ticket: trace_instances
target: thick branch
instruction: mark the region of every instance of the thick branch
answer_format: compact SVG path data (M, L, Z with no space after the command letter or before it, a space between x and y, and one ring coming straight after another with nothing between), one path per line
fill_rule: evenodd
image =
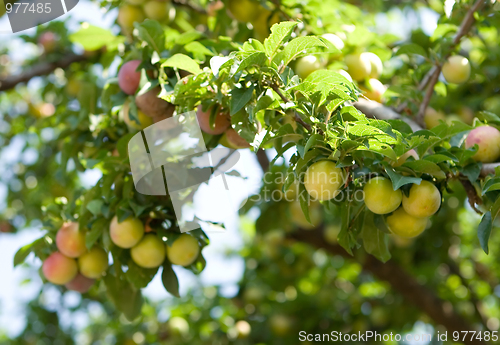
M356 260L360 263L365 271L371 273L379 279L390 283L393 289L399 293L409 302L420 309L433 319L436 324L444 325L449 332L473 330L470 323L463 319L457 314L452 305L438 298L433 291L420 284L415 278L403 270L395 261L391 260L385 263L379 261L371 255L367 255L364 259L358 259L351 256L340 246L327 243L324 239L323 230L319 228L312 231L298 231L291 234L291 238L301 242L310 244L314 247L323 249L329 253L335 255L340 255L346 258ZM466 339L464 343L473 345L486 344L482 341Z
M64 69L68 67L75 62L80 62L88 59L83 55L68 55L55 62L45 62L35 65L31 69L21 73L17 75L10 76L0 80L0 91L5 91L13 88L18 84L27 82L35 77L47 75L53 72L56 68L60 68Z

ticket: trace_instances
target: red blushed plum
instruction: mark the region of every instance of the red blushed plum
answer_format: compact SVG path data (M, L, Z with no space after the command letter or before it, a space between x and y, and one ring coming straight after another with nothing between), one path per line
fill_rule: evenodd
M49 31L42 33L39 38L38 42L43 48L45 53L49 53L54 51L57 45L57 37L53 32Z
M229 144L232 148L239 149L249 148L250 147L249 143L238 134L233 128L230 128L226 130L225 135Z
M207 111L203 111L201 104L197 111L197 119L199 124L202 131L208 134L214 135L218 135L223 133L229 128L230 124L230 120L228 114L225 112L219 112L216 116L213 126L214 127L210 126L210 117L212 108L207 109Z
M62 253L58 252L54 252L45 260L42 267L42 271L46 279L50 282L57 285L63 285L68 283L74 279L78 272L77 264L75 260L71 258L65 257Z
M59 230L56 236L56 244L59 251L66 256L72 258L76 258L84 254L87 250L85 242L85 234L79 231L78 223L74 222L69 222L64 224Z
M79 273L78 273L76 277L68 283L65 285L67 289L81 293L85 293L88 292L95 282L95 280L93 279L88 278Z
M476 143L478 146L478 150L473 157L474 160L485 163L489 163L494 162L500 158L500 131L493 127L489 126L482 126L474 129L469 133L466 139L466 147L468 148L473 147Z
M141 64L141 60L131 60L122 65L118 73L118 83L121 90L125 93L129 95L135 94L139 86L141 74L140 71L137 71L138 66Z

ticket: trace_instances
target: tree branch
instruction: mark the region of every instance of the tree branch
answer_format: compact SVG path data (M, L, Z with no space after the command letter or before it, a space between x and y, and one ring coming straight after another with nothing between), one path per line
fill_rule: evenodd
M3 79L0 79L0 91L5 91L13 88L19 84L27 82L35 77L47 75L53 72L56 68L60 68L65 69L75 62L80 62L84 61L88 59L85 55L73 55L75 54L66 56L55 62L45 62L35 65L31 69L21 73L17 75L9 76Z

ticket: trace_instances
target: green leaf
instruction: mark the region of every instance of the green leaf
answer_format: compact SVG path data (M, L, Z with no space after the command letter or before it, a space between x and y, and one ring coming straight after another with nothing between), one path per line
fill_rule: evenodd
M384 232L380 231L376 226L374 222L374 214L366 210L364 212L363 230L362 228L361 236L363 240L363 245L366 251L371 254L384 263L388 261L391 257L388 247L388 243L387 236Z
M91 229L90 231L86 233L85 241L86 243L86 248L91 249L103 233L103 232L107 230L108 226L108 221L104 218L100 218L100 219L96 221L92 224Z
M395 55L401 55L403 54L410 55L414 54L419 55L426 57L427 57L427 54L423 47L419 46L421 45L410 43L412 44L406 44L400 47L396 53Z
M492 228L492 215L490 211L489 211L484 214L478 227L478 231L477 234L480 244L482 248L486 254L490 254L489 253L488 243Z
M304 151L304 155L301 156L304 156L309 150L309 149L315 146L319 146L324 147L325 145L324 146L325 141L323 136L319 134L313 134L308 140L305 146Z
M238 68L234 74L235 75L239 73L241 71L251 66L261 66L265 64L267 58L264 52L253 52L242 60L239 64Z
M271 35L265 39L264 44L265 50L268 58L272 61L279 50L284 43L289 40L294 29L298 24L298 22L287 21L276 24L271 27Z
M212 56L215 54L214 53L204 46L204 45L197 41L195 41L187 44L184 48L186 51L192 53L195 58L199 60L204 60L206 55L207 56Z
M498 190L500 190L500 177L496 177L488 180L484 185L482 189L482 195L484 195L488 192Z
M125 37L121 36L115 36L111 31L95 26L85 23L77 32L69 36L70 41L74 43L79 44L86 50L91 51L97 50L109 45L117 45L125 41Z
M166 45L166 40L164 31L162 25L158 22L147 18L144 22L140 23L135 23L135 27L137 28L139 33L138 36L146 42L152 48L159 54L165 49Z
M162 63L161 67L169 67L181 69L192 73L196 75L202 72L197 62L190 57L186 55L182 54L176 54Z
M153 279L158 271L158 268L149 269L140 267L132 260L129 260L127 263L128 269L125 275L130 283L137 289L145 288Z
M446 175L440 168L437 164L426 160L416 160L414 161L409 161L404 163L403 166L404 166L408 167L417 172L422 173L428 174L437 178L438 179L442 179L446 178Z
M369 122L365 115L353 106L344 106L340 111L340 115L344 121L348 121L357 122L361 124L368 124Z
M180 297L179 292L179 284L178 279L169 262L165 262L163 266L162 278L162 282L164 286L167 291L168 292L174 296L179 298Z
M30 253L42 247L45 243L45 235L29 244L22 247L18 250L14 256L13 263L14 267L18 266L19 264L23 263Z
M143 303L143 298L140 289L135 289L128 281L119 279L119 278L111 274L107 274L103 279L106 286L106 290L108 297L114 304L118 310L122 312L129 321L132 321L138 317L141 311Z
M375 139L368 139L366 145L359 146L356 150L369 151L374 152L380 154L389 158L394 161L397 161L397 156L392 147L386 144L387 143L382 143Z
M444 151L439 153L426 156L422 159L435 163L439 163L443 162L448 161L458 162L458 158L456 157L452 154L446 151Z
M482 167L482 163L478 162L474 163L471 163L464 167L459 167L459 170L463 175L467 176L470 182L473 183L479 178L481 171Z
M231 108L230 114L231 116L235 114L239 111L251 100L252 96L255 86L251 84L251 87L247 88L235 88L231 91L230 110Z
M282 53L276 56L274 60L275 64L281 66L286 66L293 60L299 57L309 54L312 48L322 47L327 48L326 44L322 42L320 38L313 36L305 36L301 37L298 37L290 41L285 47ZM281 61L275 61L279 59Z
M381 163L384 165L385 169L391 180L393 185L393 190L397 190L398 189L404 185L409 184L415 184L420 185L420 184L422 180L421 178L405 176L399 174L395 172L393 168L389 166L390 165L386 162Z
M102 208L104 204L104 202L103 201L99 199L97 199L90 201L87 205L87 209L95 216L97 216L101 214L102 212Z

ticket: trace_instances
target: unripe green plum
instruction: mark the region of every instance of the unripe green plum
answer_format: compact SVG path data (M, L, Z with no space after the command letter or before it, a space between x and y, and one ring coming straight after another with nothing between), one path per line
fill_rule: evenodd
M250 335L251 331L251 327L249 323L248 322L244 320L239 320L241 321L236 322L235 327L234 325L237 335L237 337L238 339L242 339L246 338Z
M244 139L232 128L228 128L225 132L225 136L229 145L230 145L230 148L237 149L242 149L249 148L250 144Z
M371 52L365 52L361 54L364 55L362 56L370 61L371 68L371 71L369 75L372 78L376 79L380 77L382 75L383 71L383 64L380 58L375 54Z
M95 280L93 279L88 278L84 276L80 273L78 273L75 278L65 285L67 289L81 293L85 293L88 292L95 282Z
M249 0L229 0L228 4L228 8L233 17L237 20L241 22L250 22L256 19L259 14L259 6L258 2Z
M139 123L130 117L130 104L128 100L124 104L122 108L122 115L124 121L131 130L141 130L146 128L150 126L154 123L152 118L148 116L143 112L141 110L137 110L137 119Z
M83 255L78 259L78 266L81 274L88 278L95 279L100 278L104 274L107 269L109 265L108 258L108 254L101 248L96 246L91 249Z
M424 121L426 125L427 128L430 129L435 127L442 123L440 122L442 121L446 122L446 118L445 114L440 111L436 111L436 110L430 107L428 107L425 112L424 117Z
M125 4L121 6L120 5L117 21L123 31L129 33L133 30L135 22L141 23L145 18L143 13L140 7L135 6L127 4Z
M167 246L167 256L169 260L172 264L183 266L188 266L194 262L197 258L200 252L200 248L198 242L196 238L187 234L182 234L177 238L171 246Z
M309 211L309 216L312 224L307 220L302 210L299 200L294 200L290 205L290 209L291 219L294 224L302 229L307 230L311 230L315 228L322 223L322 214L321 205L316 202L310 204Z
M203 111L201 104L197 110L197 114L196 114L199 125L202 131L208 134L214 135L218 135L224 133L229 127L231 123L229 118L228 113L221 111L216 115L214 125L210 127L210 117L212 108L207 109L207 111Z
M187 321L184 318L180 317L173 317L169 319L168 323L168 327L171 333L175 335L184 335L188 333L189 331L189 325Z
M476 143L478 146L478 150L472 158L477 161L485 163L489 163L497 161L500 157L500 131L493 127L489 126L482 126L474 129L469 133L466 139L465 143L467 148L473 147Z
M307 191L314 200L322 201L332 199L338 194L343 182L343 174L341 169L336 167L335 161L324 160L312 164L307 170L304 177L304 184Z
M145 3L143 6L146 17L151 19L159 21L167 17L168 12L167 3L163 1L156 1L152 0Z
M342 39L338 36L332 33L327 33L322 35L323 39L324 38L334 45L338 50L342 51L345 45Z
M414 149L411 149L398 158L397 162L393 163L392 166L394 167L398 167L405 163L406 161L409 157L413 157L416 160L420 159L417 153Z
M120 69L118 73L118 82L120 89L124 92L129 95L135 94L140 84L141 72L137 70L140 64L141 64L141 60L132 60L123 64Z
M447 61L443 64L442 71L443 75L447 82L456 84L460 84L466 82L470 78L471 72L471 66L468 59L462 56L458 55L450 56Z
M369 58L365 55L361 54L355 54L353 55L347 55L345 58L345 62L347 66L349 74L354 80L359 81L363 80L369 77L371 73L371 62Z
M67 222L69 223L64 223L57 233L56 238L56 244L59 251L66 256L72 258L76 258L84 254L87 250L85 242L85 234L79 231L79 227L78 223L74 222Z
M401 207L387 217L386 221L389 229L392 233L398 236L406 238L412 238L420 235L425 229L429 218L417 218L410 215L405 211L403 207Z
M304 79L312 73L322 68L322 65L319 59L314 55L309 55L301 58L296 62L295 68L295 72L300 78Z
M160 266L164 262L166 254L166 250L164 242L160 239L154 234L146 234L143 238L138 244L131 249L131 256L133 260L138 266L146 268L155 268Z
M408 197L403 194L403 200L402 202L404 210L410 215L417 218L426 218L431 216L439 210L441 203L441 195L437 187L431 182L423 180L420 184L421 185L413 184L410 189Z
M124 248L131 248L137 244L142 238L144 234L144 227L142 223L139 219L131 217L127 218L123 222L119 223L116 215L112 220L110 224L110 236L113 243L119 247Z
M63 285L68 283L75 278L78 272L77 262L74 259L66 257L62 253L58 252L54 252L43 262L42 271L46 279L50 282L57 285Z
M395 191L393 189L392 183L389 179L379 176L369 180L364 187L364 201L367 208L372 212L376 214L387 214L393 212L401 205L402 197L402 193L399 189Z
M371 78L366 83L366 87L360 87L363 92L364 95L369 99L377 102L382 103L383 99L383 96L386 90L387 89L385 85L380 82L379 80Z

